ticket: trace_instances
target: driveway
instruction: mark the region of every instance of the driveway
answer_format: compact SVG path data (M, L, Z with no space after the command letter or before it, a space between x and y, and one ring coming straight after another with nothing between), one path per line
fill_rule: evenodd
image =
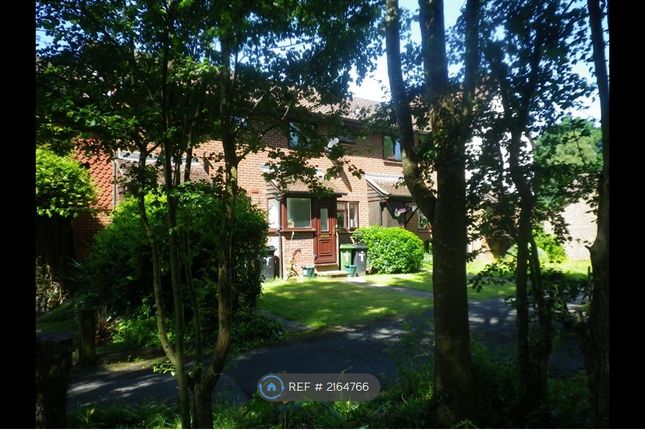
M403 336L410 328L421 327L426 344L424 350L431 354L430 338L424 334L431 331L432 310L421 315L383 319L349 327L342 327L332 332L301 339L292 342L260 348L229 358L224 375L215 387L215 398L232 402L245 402L256 390L256 384L262 375L273 372L308 373L371 373L379 378L383 386L387 387L396 376L396 357L406 356L407 336ZM171 401L177 398L175 379L170 375L158 375L132 362L124 369L116 371L106 371L78 370L73 373L68 395L70 408L96 403L123 402L135 403L148 399L159 401ZM501 298L469 302L470 328L473 337L503 355L513 354L515 330L515 311L505 304ZM551 356L551 374L558 376L583 369L582 353L578 342L571 340L554 346ZM419 343L425 343L421 337L411 340L417 350Z

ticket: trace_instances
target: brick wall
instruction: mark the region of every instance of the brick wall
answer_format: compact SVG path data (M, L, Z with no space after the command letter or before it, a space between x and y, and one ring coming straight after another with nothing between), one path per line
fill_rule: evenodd
M591 246L596 237L597 229L596 215L591 212L591 207L583 201L579 201L566 207L564 211L563 216L568 227L572 240L566 242L564 246L567 257L573 260L590 260L590 255L586 246ZM545 222L545 231L552 232L552 226Z
M343 144L349 161L366 173L397 176L402 176L402 163L383 159L382 135L371 135L352 144ZM267 151L249 154L239 165L239 186L246 190L253 202L266 212L267 206L267 184L262 175L262 166L270 161ZM359 179L346 172L330 181L335 190L346 193L337 200L359 202L359 226L369 226L368 187L365 178ZM313 264L314 258L313 249L314 233L294 233L293 238L289 231L282 234L283 258L283 271L287 272L289 263L295 251L300 250L296 255L295 263L298 267ZM264 137L270 146L288 149L288 141L286 130L273 129ZM194 151L194 155L199 158L223 152L221 141L208 141ZM430 230L418 230L418 217L416 213L406 228L419 236L425 241L431 237ZM332 166L332 162L324 157L312 159L311 164L324 171ZM345 243L351 240L346 232L338 231L338 243ZM214 173L219 165L211 165L210 173ZM271 243L278 248L277 238L273 238Z

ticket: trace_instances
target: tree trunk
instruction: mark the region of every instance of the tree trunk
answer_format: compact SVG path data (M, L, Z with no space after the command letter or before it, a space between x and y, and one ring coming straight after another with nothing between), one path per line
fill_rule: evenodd
M67 392L72 364L72 353L73 347L71 334L43 334L38 337L36 344L36 355L37 359L36 370L36 428L66 428L66 421Z
M96 345L95 341L96 335L96 326L97 320L96 309L82 309L79 313L79 330L80 334L79 339L79 366L87 366L96 364Z
M609 256L608 252L609 232L609 94L609 85L607 75L604 43L602 29L602 16L599 0L588 0L589 17L592 36L593 54L601 108L601 121L603 164L598 191L598 205L597 236L590 250L593 273L593 285L588 326L588 336L585 349L585 360L591 394L592 417L595 426L605 428L609 426Z
M529 240L531 251L530 255L531 261L531 280L533 296L537 307L539 326L539 344L537 352L537 384L536 394L538 404L542 404L546 401L548 377L548 363L550 354L552 347L552 299L545 298L545 293L542 281L538 250L535 240L532 233Z
M526 414L530 408L532 403L531 399L532 381L531 375L532 375L530 351L529 346L529 307L527 281L528 267L528 242L531 231L531 218L530 211L522 205L520 216L519 228L517 240L517 261L515 269L515 308L517 312L517 368L519 380L520 414L522 416Z
M437 163L438 198L433 226L433 283L435 342L435 384L434 389L441 400L447 402L447 408L441 408L447 414L439 421L443 426L470 416L473 402L473 380L470 355L468 309L466 282L466 248L467 236L466 231L465 178L463 145L458 142L444 142L444 146L450 145L442 156L443 160Z
M173 297L175 328L174 350L176 363L175 369L179 395L180 410L183 428L189 428L191 423L190 418L190 408L184 356L185 346L184 342L185 328L183 293L180 276L179 250L177 232L177 198L174 194L175 184L173 180L173 156L181 156L173 151L176 147L170 139L168 133L170 126L170 96L168 86L168 79L170 60L170 35L171 29L174 24L174 8L169 9L166 24L162 38L163 53L162 57L161 86L162 116L161 114L162 128L163 168L166 198L167 216L167 226L169 233L169 252L171 283Z
M224 151L225 171L225 193L223 200L225 218L223 227L220 231L218 258L218 332L217 340L211 363L204 373L203 379L198 389L197 416L198 420L197 426L201 428L213 428L213 416L211 398L213 390L222 372L231 345L233 311L232 306L231 266L232 232L238 189L238 160L235 148L235 142L231 126L232 113L231 106L233 91L231 84L231 73L229 60L231 56L231 45L229 40L220 40L223 60L225 59L222 66L221 81L222 89L219 108L222 121L222 143Z
M420 20L425 79L425 90L431 114L430 122L433 136L438 152L436 163L438 194L436 198L425 182L423 159L426 155L418 152L414 139L409 102L402 76L399 34L399 10L397 0L387 0L386 43L389 81L403 152L403 171L406 184L421 210L431 223L433 230L433 280L435 347L434 397L438 400L437 421L446 428L461 419L471 417L474 391L470 354L467 292L466 287L466 264L465 141L470 138L473 95L478 64L477 43L478 1L468 0L466 10L466 78L463 104L460 113L454 108L449 91L442 1L419 0Z

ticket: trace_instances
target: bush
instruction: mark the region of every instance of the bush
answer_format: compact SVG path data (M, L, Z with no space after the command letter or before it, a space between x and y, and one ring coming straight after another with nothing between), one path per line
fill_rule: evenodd
M421 269L424 256L423 241L413 233L402 228L396 227L369 226L357 229L354 233L354 237L358 243L368 246L368 272L373 273L406 273L417 272Z
M50 265L46 263L42 263L37 257L36 264L36 311L38 314L50 311L62 304L66 297L61 284L54 279Z
M133 351L145 348L155 347L159 345L159 340L156 323L156 319L149 304L145 303L131 316L119 318L116 322L112 336L113 343L122 345L125 349ZM169 340L173 340L173 334L171 330L168 333Z
M68 156L60 156L46 148L36 148L36 175L35 179L36 191L36 207L38 215L51 217L55 215L66 217L75 216L79 210L88 208L96 196L96 192L92 184L89 172L77 161Z
M566 257L565 249L555 236L547 233L540 229L535 229L533 233L536 244L539 248L545 251L550 262L558 263L563 261Z
M141 306L144 298L150 299L153 291L151 253L141 224L136 198L128 198L119 204L113 214L112 223L97 234L94 246L82 269L84 302L95 305L106 304L111 312L121 315L129 315ZM220 230L223 226L223 210L221 202L221 191L212 185L186 183L179 190L178 222L182 239L187 233L190 243L189 255L192 260L192 271L195 287L204 309L209 310L216 309L217 281L217 259ZM261 270L267 227L264 214L252 204L246 195L240 194L235 212L233 229L232 282L234 311L245 311L254 308L261 292ZM160 193L150 193L145 196L148 217L154 235L159 239L162 265L161 269L162 299L170 312L172 299L168 253L169 239L165 222L165 196Z

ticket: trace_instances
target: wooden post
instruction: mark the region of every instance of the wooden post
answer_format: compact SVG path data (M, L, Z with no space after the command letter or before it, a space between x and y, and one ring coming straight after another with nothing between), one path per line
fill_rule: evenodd
M87 366L96 364L96 349L95 345L96 327L96 309L82 309L79 313L79 329L80 333L79 340L79 366Z
M71 334L63 333L46 333L38 335L36 345L36 428L66 428L66 420L67 392L72 364L72 355L73 347Z

